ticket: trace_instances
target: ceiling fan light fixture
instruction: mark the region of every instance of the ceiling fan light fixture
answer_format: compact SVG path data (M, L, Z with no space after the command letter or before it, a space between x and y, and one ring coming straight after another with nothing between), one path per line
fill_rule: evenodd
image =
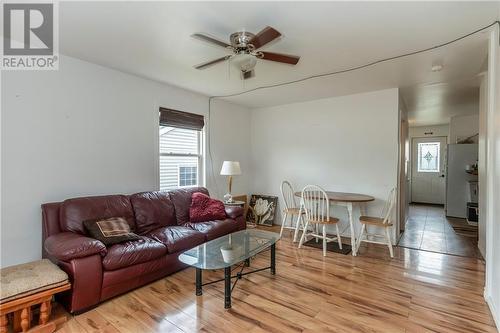
M256 57L250 54L245 53L241 53L232 57L231 60L232 64L238 69L244 72L252 71L255 67L257 62Z

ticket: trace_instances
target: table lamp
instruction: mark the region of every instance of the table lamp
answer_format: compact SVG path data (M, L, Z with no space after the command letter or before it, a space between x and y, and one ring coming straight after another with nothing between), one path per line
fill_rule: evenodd
M224 161L220 172L220 175L227 176L229 176L228 183L228 193L224 196L224 200L228 203L232 203L233 201L231 193L232 189L232 177L236 175L241 175L241 170L240 165L238 161Z

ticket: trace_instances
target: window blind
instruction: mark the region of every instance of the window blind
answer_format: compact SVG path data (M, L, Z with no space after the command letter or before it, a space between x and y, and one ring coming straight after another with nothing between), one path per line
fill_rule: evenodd
M204 117L201 115L160 107L159 112L159 121L161 126L167 126L186 129L195 130L199 131L203 129L204 125Z

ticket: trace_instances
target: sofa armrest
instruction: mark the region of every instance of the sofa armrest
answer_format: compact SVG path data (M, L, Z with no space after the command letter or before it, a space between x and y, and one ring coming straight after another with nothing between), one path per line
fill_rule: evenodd
M61 261L67 261L78 258L86 257L97 254L104 256L107 252L105 245L98 240L70 232L62 232L49 237L45 240L44 247L49 255Z
M229 218L234 219L235 219L243 215L244 210L242 207L236 206L226 206L225 209L226 214Z

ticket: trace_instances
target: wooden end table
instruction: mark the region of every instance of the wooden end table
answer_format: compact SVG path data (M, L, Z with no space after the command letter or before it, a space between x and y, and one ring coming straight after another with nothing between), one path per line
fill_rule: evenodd
M2 293L3 300L0 300L0 333L5 333L9 332L9 323L12 324L12 332L42 332L47 333L56 331L57 325L65 321L67 317L62 317L57 320L50 320L52 305L52 299L55 294L71 289L71 285L67 280L67 275L55 265L46 259L34 262L8 267L2 269L2 278L1 282L2 288L6 289L11 288L13 295ZM37 324L32 327L34 307L39 305L39 314Z

